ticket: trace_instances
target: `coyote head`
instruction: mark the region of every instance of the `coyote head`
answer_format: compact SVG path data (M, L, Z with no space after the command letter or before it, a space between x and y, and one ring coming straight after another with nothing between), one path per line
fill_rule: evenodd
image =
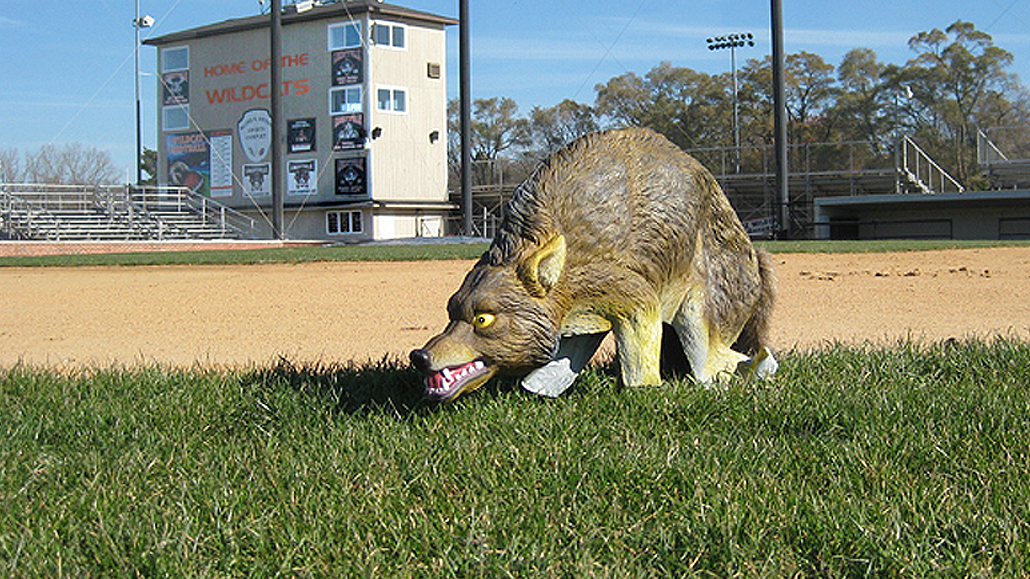
M441 334L433 338L422 348L412 351L410 357L413 365L425 375L426 396L439 400L449 400L479 387L496 374L522 374L545 364L552 358L558 342L560 322L551 294L561 275L565 259L565 241L560 235L523 258L506 263L495 264L485 256L467 275L461 287L450 299L448 304L449 324Z

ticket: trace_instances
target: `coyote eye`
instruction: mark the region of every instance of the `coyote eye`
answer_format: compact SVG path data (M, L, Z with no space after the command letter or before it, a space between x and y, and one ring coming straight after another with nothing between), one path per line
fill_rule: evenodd
M473 326L477 329L484 329L488 327L493 324L495 320L495 316L493 314L485 313L480 313L475 316L473 320Z

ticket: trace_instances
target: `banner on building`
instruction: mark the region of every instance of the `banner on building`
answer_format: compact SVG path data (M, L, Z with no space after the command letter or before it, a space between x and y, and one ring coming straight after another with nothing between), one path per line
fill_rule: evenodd
M207 132L210 151L210 191L211 197L231 197L233 190L233 137L231 129Z
M162 83L163 106L175 106L184 105L189 103L189 75L188 71L178 71L165 73L161 75Z
M247 158L253 163L257 163L263 161L269 152L271 143L272 121L270 112L265 109L252 109L245 112L237 124L237 129L241 146Z
M311 152L316 150L316 118L306 118L304 119L292 119L287 122L287 141L289 153L296 153Z
M341 50L332 52L332 86L338 86L361 84L363 81L363 54L361 48L351 48L353 49Z
M336 159L335 174L335 193L338 195L359 196L363 197L367 195L366 166L364 157L356 157L354 158L344 158Z
M339 151L359 149L364 147L365 141L365 132L363 119L364 115L360 113L333 116L333 135L334 149Z
M242 166L244 190L245 195L253 198L260 197L267 197L271 195L271 188L270 163L264 163L262 164L246 164Z
M210 192L209 186L210 180L210 152L207 139L202 132L168 134L166 143L168 176L169 185L175 187L184 187L197 194L208 196Z
M317 163L315 159L309 159L307 160L291 160L287 162L287 191L288 195L313 195L317 193Z

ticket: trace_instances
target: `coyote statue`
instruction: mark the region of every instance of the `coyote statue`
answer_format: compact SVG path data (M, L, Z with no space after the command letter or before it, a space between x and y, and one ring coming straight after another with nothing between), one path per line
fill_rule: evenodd
M778 366L767 346L767 327L776 289L768 255L756 250L715 178L699 163L659 134L643 129L633 128L600 132L581 137L553 155L514 191L495 239L447 304L450 322L444 331L410 356L413 365L424 375L427 397L446 401L477 388L497 373L524 375L523 386L542 395L556 396L570 386L609 331L613 332L624 386L661 384L660 367L663 325L672 326L695 378L702 383L717 381L743 367L763 378L774 374Z

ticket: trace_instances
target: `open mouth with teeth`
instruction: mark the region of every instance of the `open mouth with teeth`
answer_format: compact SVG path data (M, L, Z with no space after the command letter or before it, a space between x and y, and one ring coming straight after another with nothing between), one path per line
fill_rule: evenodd
M463 393L475 390L487 381L495 373L495 368L488 366L481 358L463 365L453 366L445 368L425 378L426 395L430 398L442 401L451 400Z

